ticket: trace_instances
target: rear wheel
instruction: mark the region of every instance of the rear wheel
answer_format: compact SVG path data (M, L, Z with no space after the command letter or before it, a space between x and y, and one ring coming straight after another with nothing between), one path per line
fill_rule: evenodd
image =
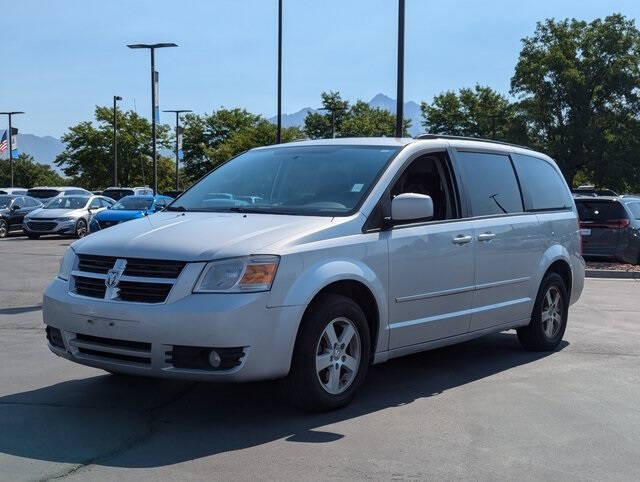
M525 349L533 351L551 351L557 348L565 332L568 316L569 297L562 277L553 272L546 275L541 284L534 307L530 324L517 330L519 340Z
M348 404L364 381L369 366L370 340L369 329L366 318L360 307L350 298L333 294L319 297L310 308L303 320L294 351L291 370L288 380L291 397L296 405L311 411L322 411L335 409Z
M0 238L4 238L8 235L9 231L8 225L6 221L4 219L0 219Z

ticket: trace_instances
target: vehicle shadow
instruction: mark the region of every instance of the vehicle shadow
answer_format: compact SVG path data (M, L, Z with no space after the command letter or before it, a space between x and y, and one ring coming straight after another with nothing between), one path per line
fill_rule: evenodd
M310 414L293 409L288 403L279 383L265 382L232 385L168 381L106 375L67 381L31 391L0 397L0 452L29 459L78 464L92 463L107 466L134 468L159 467L259 445L283 438L289 442L328 443L344 438L343 434L323 431L322 427L438 395L448 390L536 361L554 353L532 353L521 350L514 333L506 331L462 344L405 357L372 367L366 384L350 406L330 413ZM569 345L564 341L559 350Z

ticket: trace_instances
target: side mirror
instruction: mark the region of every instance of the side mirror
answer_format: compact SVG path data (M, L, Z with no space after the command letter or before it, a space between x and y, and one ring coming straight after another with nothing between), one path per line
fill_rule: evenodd
M391 213L392 221L410 221L427 220L433 217L434 214L432 198L430 196L416 193L403 193L392 199L391 206Z

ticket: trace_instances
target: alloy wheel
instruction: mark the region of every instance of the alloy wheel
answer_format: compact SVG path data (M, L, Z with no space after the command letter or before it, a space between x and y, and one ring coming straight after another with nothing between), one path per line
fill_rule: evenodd
M79 221L76 228L76 237L79 238L86 236L87 232L87 227L85 222L81 221Z
M0 220L0 238L3 238L7 236L8 232L8 227L6 221L2 220Z
M345 392L353 382L358 373L361 357L361 345L360 336L354 323L345 317L338 317L329 322L322 333L316 347L316 370L319 381L324 390L331 394L336 395Z
M545 335L548 339L552 339L556 337L560 330L562 325L563 311L563 300L559 289L551 285L545 294L542 306L542 314L541 318L543 330Z

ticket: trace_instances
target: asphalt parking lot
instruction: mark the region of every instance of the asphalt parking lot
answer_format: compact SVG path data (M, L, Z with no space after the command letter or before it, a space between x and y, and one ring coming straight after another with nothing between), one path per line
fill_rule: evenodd
M311 415L291 409L277 383L218 385L116 377L54 357L46 346L40 308L42 290L57 271L60 257L72 240L57 238L34 240L13 236L0 243L0 480L65 479L81 480L184 479L274 479L278 480L329 479L488 479L637 480L640 469L640 281L589 279L580 302L571 309L569 325L562 348L551 354L533 354L521 350L513 332L501 333L460 345L399 359L372 368L365 388L350 407L333 413Z

